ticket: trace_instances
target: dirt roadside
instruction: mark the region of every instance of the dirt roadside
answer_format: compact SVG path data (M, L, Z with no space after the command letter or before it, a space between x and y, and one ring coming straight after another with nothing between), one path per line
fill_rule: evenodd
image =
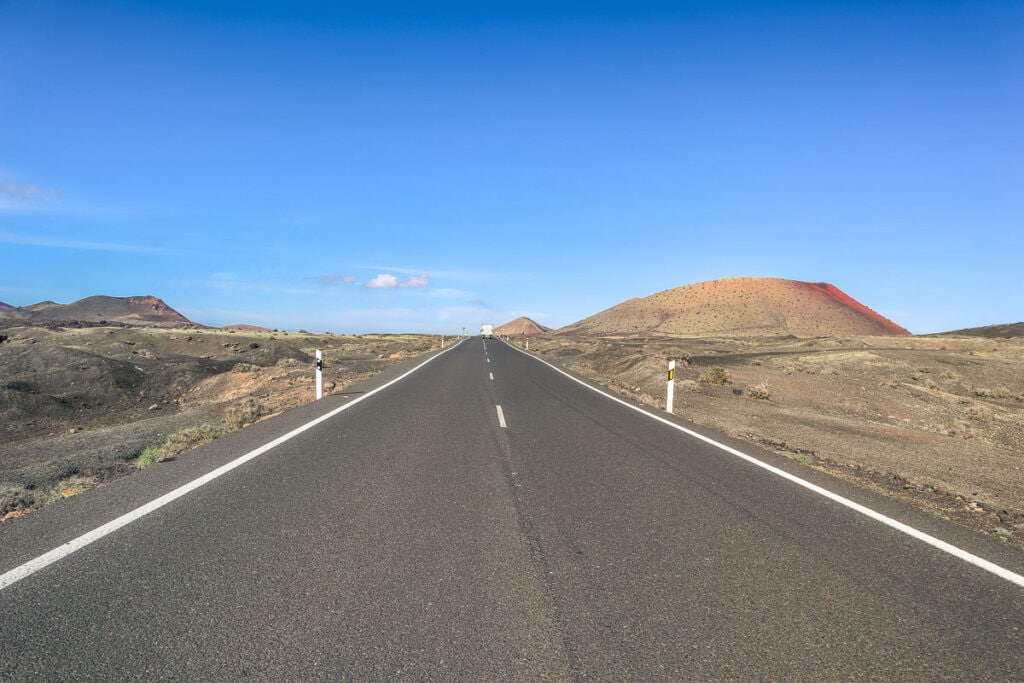
M439 347L439 337L424 335L346 335L242 331L113 327L63 328L21 327L4 329L0 335L0 520L13 518L138 470L141 452L163 450L164 457L202 441L315 399L314 353L322 348L324 394L336 393L403 360Z
M889 337L721 339L591 337L560 335L530 336L530 350L639 403L665 408L667 360L677 359L674 414L740 438L814 468L904 500L916 506L1024 549L1024 339L992 339L961 337ZM523 338L511 340L522 348Z

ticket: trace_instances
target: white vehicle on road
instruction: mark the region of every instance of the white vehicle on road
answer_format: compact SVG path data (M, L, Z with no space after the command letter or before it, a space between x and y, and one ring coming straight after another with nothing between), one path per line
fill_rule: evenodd
M481 327L481 336L486 339L493 338L493 324L483 324Z

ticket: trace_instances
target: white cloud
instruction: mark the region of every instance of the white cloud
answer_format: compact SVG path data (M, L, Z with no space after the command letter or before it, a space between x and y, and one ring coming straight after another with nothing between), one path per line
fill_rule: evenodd
M393 275L389 274L379 274L367 282L365 286L368 288L377 288L386 289L395 288L399 286L398 278Z
M368 281L365 286L369 288L391 289L396 288L420 288L429 286L430 282L427 275L418 275L412 276L401 282L395 275L382 273Z

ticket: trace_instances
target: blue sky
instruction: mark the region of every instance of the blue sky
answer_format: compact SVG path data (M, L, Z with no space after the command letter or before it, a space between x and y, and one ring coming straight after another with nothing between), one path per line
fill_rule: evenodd
M750 275L830 282L917 334L1024 319L1024 2L466 2L462 3L62 2L0 0L0 300L19 306L47 299L65 303L90 295L155 295L197 322L345 332L402 331L447 333L525 315L557 328L632 297L704 280Z

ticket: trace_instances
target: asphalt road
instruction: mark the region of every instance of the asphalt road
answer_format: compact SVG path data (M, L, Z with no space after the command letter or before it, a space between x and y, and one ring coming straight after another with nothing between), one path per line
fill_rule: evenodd
M469 339L380 393L334 396L233 434L192 453L0 526L0 575L329 411L365 396L355 405L162 507L0 591L0 680L546 680L1021 680L1024 676L1024 589L594 393L501 342ZM743 450L1020 572L1020 558L999 544L745 446Z

